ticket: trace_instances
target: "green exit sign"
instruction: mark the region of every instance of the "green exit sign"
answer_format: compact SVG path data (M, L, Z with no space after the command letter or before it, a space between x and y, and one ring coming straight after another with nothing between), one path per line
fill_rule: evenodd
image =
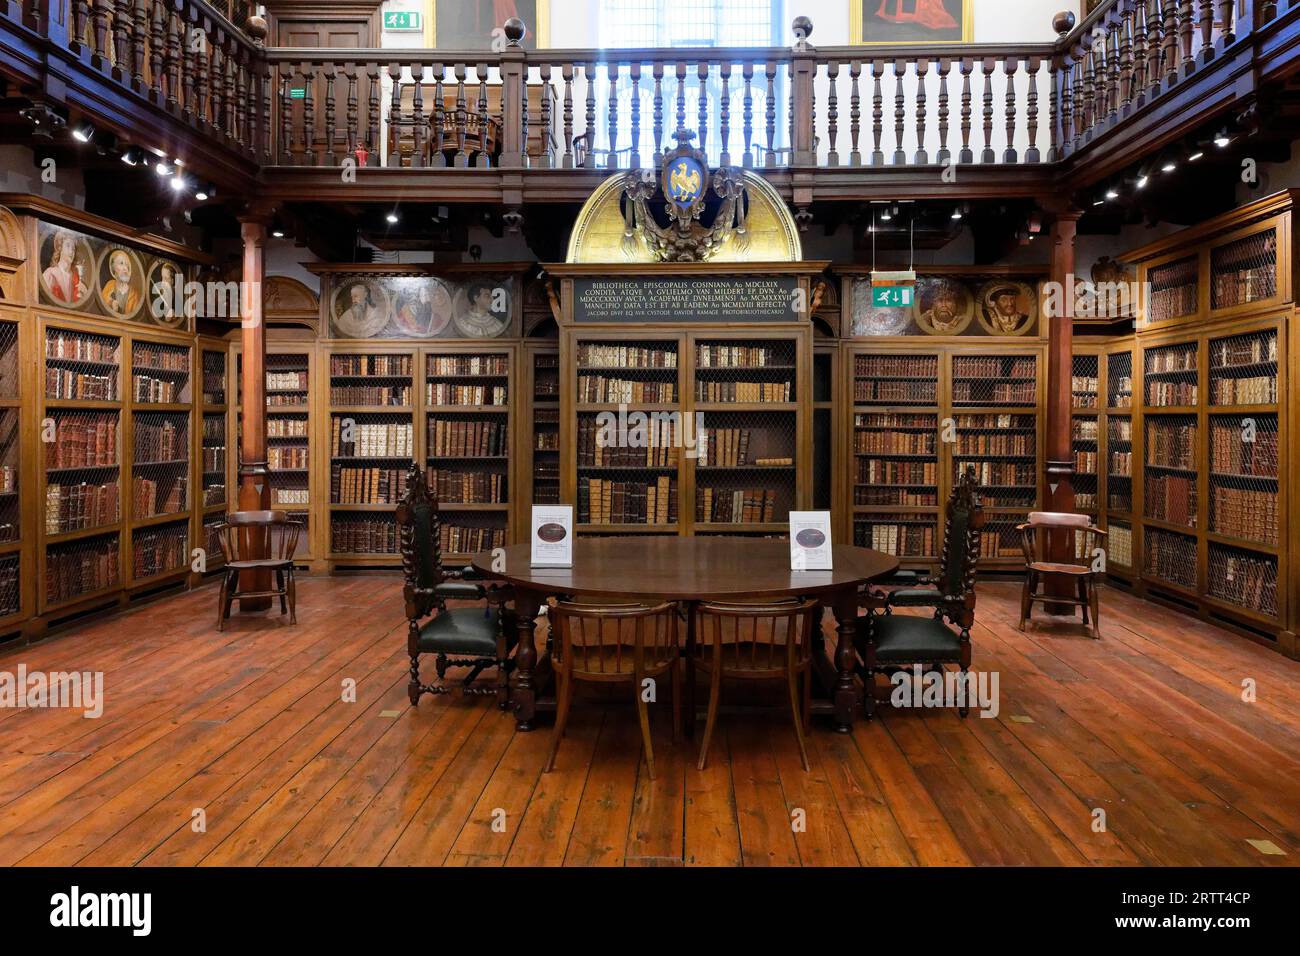
M873 271L871 275L872 297L873 305L878 308L900 308L911 307L913 303L916 277L915 272L911 270L901 271Z
M420 11L388 11L383 14L383 29L390 31L422 31L422 15Z

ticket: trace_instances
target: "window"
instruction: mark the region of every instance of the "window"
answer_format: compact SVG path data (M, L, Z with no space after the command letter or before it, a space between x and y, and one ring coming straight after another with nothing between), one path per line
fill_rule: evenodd
M775 45L780 43L780 0L600 0L600 39L602 48L657 47L738 47Z

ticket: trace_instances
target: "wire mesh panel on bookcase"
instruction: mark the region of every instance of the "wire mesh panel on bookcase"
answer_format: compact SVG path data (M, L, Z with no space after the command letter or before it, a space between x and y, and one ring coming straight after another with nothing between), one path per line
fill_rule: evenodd
M1145 348L1144 353L1144 363L1145 403L1148 408L1197 406L1199 399L1199 377L1198 342L1189 342L1170 345Z
M1188 590L1194 590L1197 586L1197 539L1193 536L1176 533L1147 525L1144 529L1144 550L1145 564L1144 571L1147 577Z
M1107 395L1106 408L1114 410L1130 409L1133 405L1133 356L1129 350L1108 353L1107 360L1106 391Z
M1076 511L1096 516L1100 508L1099 496L1101 460L1099 451L1100 443L1099 416L1094 415L1073 415L1072 420L1072 445L1075 469L1073 478L1074 504Z
M132 397L135 404L188 404L191 399L190 367L191 351L189 347L136 340L132 344Z
M1209 403L1216 406L1257 405L1270 406L1278 404L1278 335L1277 330L1270 329L1246 334L1212 339L1209 344Z
M1278 239L1277 228L1273 227L1229 242L1212 249L1210 255L1210 307L1215 311L1272 299L1277 295Z
M1279 614L1278 587L1278 558L1274 556L1210 541L1208 548L1207 584L1210 597L1267 618L1277 618Z
M139 581L186 569L189 564L189 522L184 520L173 523L168 523L150 527L133 529L131 537L132 580Z
M960 414L955 417L955 440L953 448L953 481L973 467L985 508L1032 508L1036 505L1038 476L1036 415L1032 413L981 413L977 414Z
M202 401L207 406L223 406L227 404L227 384L226 380L227 356L224 351L204 350L201 357Z
M1008 514L995 512L986 516L985 524L980 533L980 561L992 561L1005 563L1017 560L1023 562L1023 553L1020 533L1016 531L1016 527L1027 520L1029 514Z
M559 431L560 424L559 401L560 392L558 352L540 351L532 354L532 415L531 458L532 504L558 504L560 497L560 454Z
M580 340L576 347L577 384L576 459L577 523L581 526L615 525L628 526L675 526L679 523L678 474L685 438L680 412L678 343L674 340L589 340ZM641 426L636 419L617 417L622 405L628 414L639 412L649 417ZM616 417L614 425L601 416L604 411Z
M426 477L440 501L444 549L449 555L463 556L477 551L504 545L509 522L511 439L511 355L505 351L445 351L427 352L424 362L427 454Z
M329 356L330 378L330 406L367 407L381 406L406 408L413 406L413 380L414 358L411 353L377 353L373 354L340 353Z
M0 401L18 399L20 390L19 373L20 372L18 338L19 325L16 321L0 320Z
M398 531L394 513L336 510L331 514L330 535L330 551L336 554L369 555L395 555L399 553Z
M1150 268L1147 273L1148 295L1145 319L1147 323L1163 322L1192 315L1198 311L1198 256L1192 255Z
M951 377L953 406L1012 406L1037 407L1037 355L953 355Z
M1106 478L1107 500L1107 510L1109 514L1133 514L1133 422L1130 416L1107 414L1107 473Z
M938 407L939 357L933 354L889 354L859 354L854 357L854 401L856 405Z
M120 340L116 337L50 327L46 329L45 354L45 394L47 399L74 401L119 401Z
M46 608L70 603L88 595L117 588L121 583L121 570L119 566L120 537L115 531L96 536L48 545L46 549L44 584L45 604Z
M20 613L22 609L21 586L21 555L17 552L0 556L0 619Z
M1108 537L1106 541L1107 567L1114 566L1121 570L1131 571L1133 567L1133 533L1131 524L1123 521L1110 520L1107 527Z
M1146 518L1195 529L1198 519L1197 416L1181 415L1148 416L1145 421L1144 512Z
M53 441L43 441L45 473L45 528L47 536L115 524L120 519L120 412L115 409L90 411L47 407L47 416L53 421Z
M221 547L218 529L225 523L226 517L225 513L214 513L203 516L199 546L205 549L207 570L212 571L224 564L225 560Z
M854 545L884 552L888 554L907 558L932 559L937 557L942 543L939 536L937 515L922 513L858 513L854 519Z
M411 414L333 412L331 416L331 503L387 505L395 505L405 492L407 471L415 457L414 431Z
M20 538L21 520L19 486L21 437L19 408L14 407L0 407L0 544L16 541Z
M204 413L202 420L202 506L206 508L226 505L228 499L226 483L228 462L227 447L226 416L224 412Z
M939 421L937 413L889 412L859 412L854 415L854 454L855 458L853 503L861 507L937 507L939 482L938 449Z
M1099 401L1099 392L1100 355L1092 354L1077 354L1072 357L1072 407L1076 409L1097 409Z
M136 412L133 419L134 441L134 455L132 467L133 517L138 520L160 515L183 512L189 505L189 416L182 412Z

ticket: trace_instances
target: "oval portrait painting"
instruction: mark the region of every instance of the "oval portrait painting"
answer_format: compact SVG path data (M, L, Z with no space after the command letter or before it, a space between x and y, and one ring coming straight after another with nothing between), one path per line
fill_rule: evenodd
M826 537L824 533L818 529L814 528L805 528L796 534L796 542L802 547L806 549L814 549L822 547L825 543Z
M940 276L918 278L914 303L914 316L916 325L929 335L961 335L973 321L975 308L974 297L968 287L958 279Z
M1031 286L1021 281L1009 279L999 279L984 283L978 294L978 316L981 324L989 334L996 336L1023 336L1035 327L1038 308L1038 297Z
M89 242L83 237L69 230L43 226L45 233L42 239L40 255L40 288L49 302L70 308L79 308L88 302L94 289L95 261Z
M331 307L332 323L336 336L344 338L366 339L379 336L388 322L390 313L390 303L386 293L377 281L366 279L349 279L334 291Z
M398 336L413 338L426 338L439 336L451 322L453 305L451 292L441 280L433 277L419 277L395 280L393 292L394 306L393 326Z
M185 275L173 262L156 258L149 267L147 284L149 313L155 321L161 324L174 327L182 324L187 312L193 312L195 304L184 301L185 289Z
M511 294L503 281L469 281L456 295L453 306L453 314L456 327L461 335L470 338L495 338L505 334L511 323Z
M98 283L97 290L100 304L110 315L125 319L135 318L145 305L145 274L141 260L134 251L118 246L107 246L100 254L97 266Z
M565 538L567 533L563 525L553 522L543 524L538 528L537 533L538 538L547 543L557 543L561 541Z

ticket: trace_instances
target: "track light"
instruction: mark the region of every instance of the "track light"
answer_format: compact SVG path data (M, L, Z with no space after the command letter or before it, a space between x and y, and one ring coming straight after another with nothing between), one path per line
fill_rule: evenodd
M1149 174L1144 172L1139 175L1135 185L1137 189L1141 190L1145 189L1149 182Z
M1231 143L1232 138L1225 126L1214 138L1214 144L1219 148L1225 148Z
M1188 162L1196 162L1204 157L1204 152L1198 149L1192 153L1187 158Z
M387 213L386 220L389 224L396 224L400 221L400 217L396 209L395 209Z
M195 192L195 198L201 202L205 202L216 197L216 187L210 182L198 187Z
M171 176L175 173L175 169L173 165L167 161L165 157L161 157L154 166L154 170L157 175L161 177L166 177Z
M271 236L274 238L281 239L285 237L285 234L283 230L279 228L272 229Z
M181 192L185 190L188 184L185 176L181 174L176 174L171 178L170 183L172 189L176 192Z
M78 142L85 143L90 143L94 137L95 133L95 127L89 121L83 121L72 127L72 135Z
M129 166L135 167L144 161L144 152L138 147L134 146L130 146L121 154L121 161Z
M1104 197L1108 200L1113 200L1119 198L1119 194L1118 190L1111 186L1106 192Z
M958 207L953 210L951 217L952 220L961 220L963 217L963 213L960 207Z
M1164 162L1161 167L1161 171L1164 173L1172 173L1177 167L1176 161L1169 159Z

